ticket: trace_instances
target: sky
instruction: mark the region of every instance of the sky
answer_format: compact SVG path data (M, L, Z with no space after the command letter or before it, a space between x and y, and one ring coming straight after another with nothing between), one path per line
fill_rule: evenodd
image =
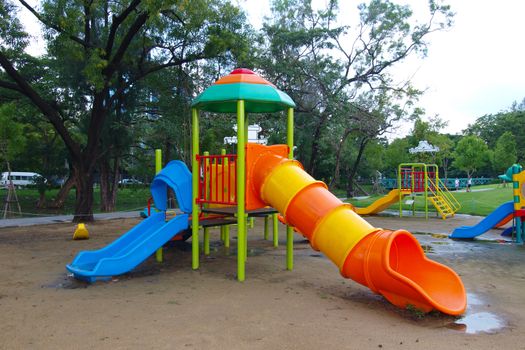
M454 26L445 32L432 33L429 39L429 48L427 58L420 60L413 59L396 67L392 74L401 79L411 77L413 86L426 91L418 104L426 110L427 117L437 115L449 123L444 132L459 133L479 117L509 109L514 101L522 101L525 97L525 54L523 18L525 11L525 0L448 0L455 14ZM256 28L260 28L264 16L270 14L269 0L233 0L244 8L250 21ZM352 20L357 14L356 4L363 1L349 0L339 0L341 22ZM395 2L412 6L416 16L422 16L427 0L395 0ZM23 22L31 33L38 32L38 25L32 15L24 10L19 13ZM42 50L43 41L36 36L29 52L37 53ZM327 0L313 0L314 5L322 6ZM398 130L399 134L406 134L409 130L409 126ZM32 4L39 1L31 0Z
M425 92L419 103L426 111L428 116L437 115L448 123L446 132L459 133L479 117L509 109L514 101L522 101L525 97L525 54L523 18L525 11L525 0L449 0L448 3L456 14L453 27L445 32L432 33L429 39L429 47L428 56L422 60L412 60L397 67L393 73L401 78L411 77L414 85ZM250 20L256 27L260 26L264 15L269 15L269 0L238 0L248 13ZM363 1L339 0L340 18L351 18L357 12L356 4ZM400 0L395 3L407 4L413 8L416 16L421 14L428 1L422 0ZM325 4L323 0L313 0L314 4ZM408 132L406 129L398 132Z

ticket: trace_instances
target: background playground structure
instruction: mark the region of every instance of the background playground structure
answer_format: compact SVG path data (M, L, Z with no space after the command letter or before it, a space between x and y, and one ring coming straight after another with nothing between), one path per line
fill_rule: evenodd
M454 196L448 189L439 177L439 170L437 164L411 163L403 163L398 166L398 189L407 191L409 190L413 201L416 195L423 196L425 207L425 217L428 218L428 201L436 208L438 214L444 219L451 217L461 208L460 204ZM401 218L403 214L401 191L400 191L399 208L399 214ZM414 206L412 210L413 216L415 213Z
M523 244L525 237L525 222L523 219L525 216L525 173L520 165L515 164L508 168L506 174L499 177L504 181L512 181L512 196L513 200L502 204L477 224L473 226L465 226L457 227L449 236L450 238L463 239L471 239L481 234L494 227L499 227L512 220L512 226L505 230L503 234L512 235L516 243Z
M407 204L414 215L416 210L415 202L418 197L422 198L424 213L428 220L429 202L434 206L438 214L443 219L453 216L462 207L458 201L439 177L438 166L434 164L414 163L401 163L398 168L397 188L390 191L387 195L380 197L366 207L356 206L355 211L361 215L367 215L376 214L386 209L395 203L399 202L399 215L402 217ZM405 202L405 209L403 203L404 197L410 197Z
M454 196L462 206L456 214L464 214L482 216L488 215L497 208L499 204L509 200L512 196L512 186L510 185L503 187L497 184L484 185L474 186L472 192L468 192L464 191L454 192ZM413 204L406 204L405 201L401 201L402 208L405 212L414 210L417 212L424 212L425 206L424 198L421 196L416 196ZM375 195L364 198L349 198L347 201L357 207L366 207L384 196L385 195ZM397 213L397 207L394 211L391 207L392 214ZM439 215L436 211L435 215Z

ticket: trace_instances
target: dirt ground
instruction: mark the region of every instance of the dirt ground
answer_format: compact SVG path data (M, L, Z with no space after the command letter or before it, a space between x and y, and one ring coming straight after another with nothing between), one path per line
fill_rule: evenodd
M430 258L452 267L462 278L468 293L469 304L465 317L459 319L434 312L424 316L410 311L397 309L370 290L340 276L336 267L326 258L311 249L298 234L295 238L294 272L285 270L284 227L280 227L280 247L276 248L262 238L262 221L257 221L249 236L249 253L245 283L236 282L235 239L228 251L219 243L218 230L212 230L212 251L210 256L201 258L201 269L191 271L191 245L186 243L165 249L165 263L159 264L151 257L131 273L116 277L112 281L89 284L77 281L67 275L65 267L79 251L103 247L135 225L140 219L101 221L88 225L91 237L87 242L71 240L73 224L64 224L0 229L0 349L348 349L525 349L525 247L498 240L497 230L483 236L484 240L461 242L449 240L446 236L454 227L476 222L480 218L458 217L447 220L380 216L367 218L375 226L390 229L403 228L415 233Z

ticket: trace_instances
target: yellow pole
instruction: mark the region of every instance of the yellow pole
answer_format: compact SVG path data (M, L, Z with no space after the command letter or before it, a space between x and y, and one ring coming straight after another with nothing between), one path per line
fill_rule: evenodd
M158 174L162 169L162 150L160 149L156 149L155 152L155 174ZM161 246L156 252L155 257L156 255L156 261L160 263L163 262L163 249Z
M294 135L294 120L293 108L289 108L287 115L287 144L289 148L289 152L288 157L289 159L293 159ZM288 270L293 270L293 230L291 226L287 226L287 248L286 252L287 256L287 261L286 265Z
M237 277L239 281L245 281L245 265L246 243L246 229L245 206L245 128L244 124L245 120L244 111L245 105L243 100L239 100L237 103L237 185L237 224L238 236L237 259L238 264Z
M199 118L197 109L193 108L192 111L192 198L192 269L199 269L199 207L197 203L199 180L200 173L199 170L199 165L197 160L197 156L199 153Z

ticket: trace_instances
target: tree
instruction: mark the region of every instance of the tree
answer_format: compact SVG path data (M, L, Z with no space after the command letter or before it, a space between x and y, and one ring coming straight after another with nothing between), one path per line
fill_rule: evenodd
M35 9L23 0L19 1L43 24L48 53L43 59L36 59L24 53L27 37L16 17L16 9L8 0L0 0L2 45L0 49L0 65L3 69L0 78L0 88L10 90L22 95L36 106L60 136L68 152L72 168L71 176L77 191L74 221L92 221L93 189L94 174L99 159L105 154L101 141L112 113L127 108L120 103L128 96L137 92L142 80L169 67L182 67L204 59L213 58L245 47L245 41L240 34L244 29L245 17L240 10L224 0L166 1L161 2L133 0L119 2L101 1L65 1L47 0L42 2L41 9Z
M509 132L513 134L516 144L517 162L521 161L525 159L525 133L521 132L520 125L524 125L525 121L525 99L520 103L514 102L508 110L495 114L491 114L480 117L471 125L466 129L466 133L476 135L486 141L490 148L495 148L498 140L505 132Z
M516 142L514 136L511 132L505 132L498 138L494 152L494 160L493 167L495 171L502 173L509 167L517 161L517 157Z
M397 173L399 164L403 163L407 163L411 161L409 151L410 146L408 138L400 138L392 141L386 148L384 155L384 172L389 176L397 178Z
M412 146L417 146L419 141L426 140L432 145L438 147L440 151L433 153L416 153L413 157L414 161L426 163L435 163L443 168L445 182L448 177L448 170L453 153L453 149L454 143L449 136L441 133L440 132L448 123L437 116L432 117L427 121L422 120L419 114L415 119L413 128L409 139Z
M14 118L16 111L15 105L11 103L12 104L6 104L0 105L0 161L5 162L11 162L16 156L22 152L26 141L23 131L23 125Z
M472 177L473 173L485 165L490 163L490 152L486 143L480 138L472 135L463 137L458 143L454 152L454 159L453 165L457 168L466 172L468 177Z
M308 171L317 176L323 140L335 139L334 148L344 149L343 144L354 130L361 130L360 113L349 113L353 105L370 114L381 115L384 121L375 125L388 125L393 114L379 112L375 102L382 100L384 105L395 106L410 115L405 101L414 99L421 93L406 82L401 83L393 80L390 72L391 68L398 65L411 55L426 55L426 37L433 32L448 27L452 16L449 7L430 0L428 21L415 25L412 20L412 12L409 7L398 5L386 0L373 0L358 7L359 21L355 28L339 24L337 17L337 1L330 0L324 9L314 10L310 0L274 0L272 4L272 17L264 23L263 32L266 38L265 47L260 56L261 66L265 67L265 72L275 84L282 88L293 98L297 105L297 136L300 159ZM363 151L371 137L370 133L358 143ZM376 130L372 138L383 132L381 128ZM361 152L357 152L357 167Z

